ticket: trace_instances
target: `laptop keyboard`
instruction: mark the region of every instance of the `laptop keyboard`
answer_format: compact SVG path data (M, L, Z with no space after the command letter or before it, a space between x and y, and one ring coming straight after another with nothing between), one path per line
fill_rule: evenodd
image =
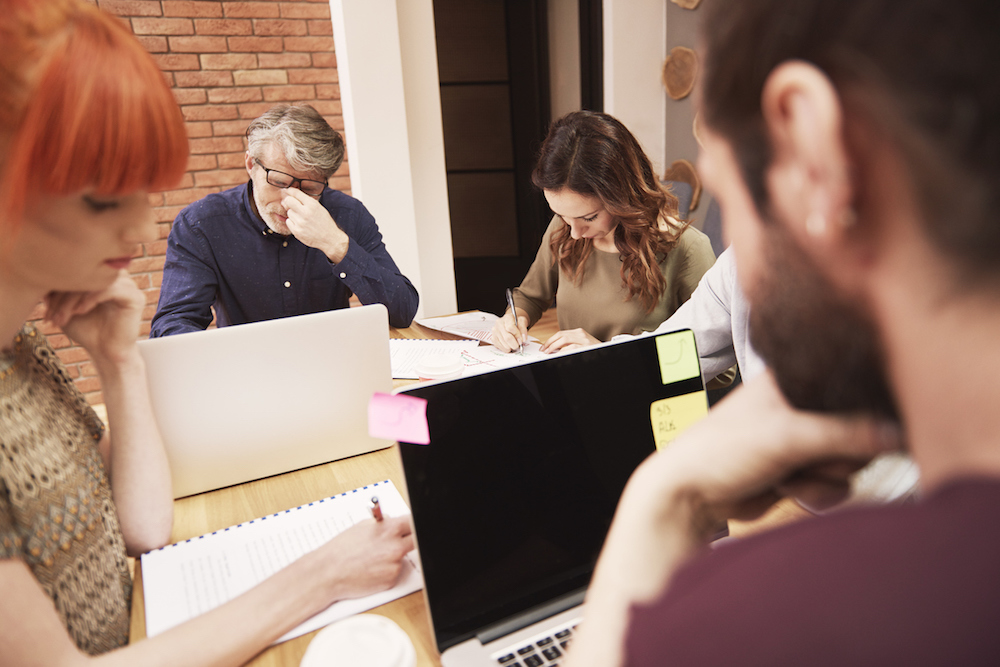
M492 657L503 667L557 667L563 659L566 650L573 636L574 630L581 619L576 619L562 626L551 628L528 641L515 645L494 653Z

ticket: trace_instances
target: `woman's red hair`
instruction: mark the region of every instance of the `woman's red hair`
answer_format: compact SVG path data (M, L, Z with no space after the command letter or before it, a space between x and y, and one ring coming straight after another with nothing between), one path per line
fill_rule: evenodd
M183 118L172 93L155 61L119 20L80 0L1 0L0 9L0 98L0 132L7 136L0 138L0 212L4 234L10 234L18 226L26 204L34 197L68 195L91 187L99 195L122 195L142 190L153 191L174 187L186 169L188 145Z

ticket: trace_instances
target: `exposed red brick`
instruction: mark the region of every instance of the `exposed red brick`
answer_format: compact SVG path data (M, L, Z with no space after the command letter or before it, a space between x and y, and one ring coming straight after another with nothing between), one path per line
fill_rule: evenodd
M226 188L241 184L247 180L247 173L245 169L232 169L228 170L218 170L194 173L196 186L200 187L221 186Z
M311 4L299 2L285 2L280 3L281 17L286 18L309 19L319 19L323 18L330 19L331 15L328 3L319 3Z
M157 257L141 258L133 261L132 264L136 271L162 271L165 257ZM191 193L197 191L194 189L189 189L176 192ZM193 201L196 201L202 197L196 197Z
M223 2L222 5L225 16L237 18L277 18L279 15L279 7L277 2Z
M199 122L187 122L186 125L187 135L189 138L208 137L213 136L213 130L210 122L204 121Z
M182 107L182 112L186 120L190 121L203 120L214 120L233 119L238 117L236 106L230 105L196 105L190 106Z
M325 68L337 68L336 54L333 52L324 52L322 53L313 53L311 56L313 66Z
M156 257L165 255L167 247L167 242L163 239L158 241L145 244L147 256L152 257Z
M64 334L47 334L46 339L51 346L56 349L68 348L72 343L68 336Z
M231 72L227 71L211 71L189 72L184 71L176 73L175 78L177 86L182 88L187 87L216 87L233 85L233 78Z
M309 20L307 23L309 34L318 36L322 35L333 36L333 28L332 21L328 20Z
M223 54L206 54L200 56L201 68L208 70L222 70L253 69L258 66L258 55L251 53L227 53Z
M333 189L344 192L350 190L350 181L349 177L332 176L329 182L329 186Z
M102 9L117 16L161 16L161 3L157 0L98 0L98 6Z
M230 121L216 121L212 123L214 136L245 136L248 123L245 119Z
M158 224L158 230L160 238L164 239L168 238L171 226L172 226L172 219L170 223L162 223ZM153 273L151 276L152 281L154 285L160 285L157 281L157 274ZM179 210L184 208L179 206L176 208Z
M289 83L297 84L316 83L338 83L337 69L309 68L311 69L288 69L288 76Z
M280 69L291 68L307 68L313 66L312 59L308 53L267 53L258 55L258 60L260 68Z
M223 16L221 4L217 1L175 0L163 0L163 14L166 16L181 16L194 18L211 17L219 18Z
M225 152L244 151L243 141L238 137L212 137L214 138L192 139L189 142L190 152L193 154L216 154ZM223 166L220 161L220 167Z
M265 101L279 102L284 101L309 100L315 99L315 88L310 85L289 85L285 86L269 86L262 88Z
M92 362L83 362L78 365L79 371L81 376L92 377L97 376L97 372L96 367Z
M133 280L139 288L144 290L149 288L151 285L150 273L142 273L140 274L131 274Z
M138 35L189 35L194 34L194 27L191 20L186 18L133 18L131 21L131 26L134 33Z
M102 392L95 392L91 393L85 393L85 398L89 405L98 405L104 403L103 394ZM146 333L148 334L148 324L145 328L147 329Z
M137 36L138 41L145 47L148 52L153 54L158 53L164 53L168 51L168 45L166 37L149 35L150 36Z
M206 103L207 97L205 89L195 88L174 88L173 91L176 101L181 105L189 105Z
M226 88L209 89L208 93L208 99L210 103L217 104L261 101L263 98L260 88L254 87L230 87Z
M193 172L203 170L213 169L217 167L217 158L213 155L190 155L188 161L188 169Z
M172 223L182 208L184 208L178 205L176 206L171 206L159 207L153 211L158 223ZM166 238L161 229L161 238ZM167 232L169 232L169 227L167 224ZM165 225L161 225L162 228Z
M316 84L316 93L317 99L334 99L339 100L341 97L339 84Z
M154 54L153 57L161 69L169 71L176 70L196 70L200 69L200 64L198 56L194 54L183 54L166 53L162 54Z
M332 37L322 36L309 36L305 37L284 37L284 47L286 51L299 52L321 52L334 50L334 43Z
M247 37L232 37L228 38L228 47L230 51L237 52L251 52L255 53L266 52L280 52L284 49L281 37L265 37L249 36Z
M218 157L219 169L244 168L245 173L245 146L241 140L239 152L235 152L226 154L219 154Z
M282 84L288 83L288 76L286 70L276 69L258 69L256 70L239 70L233 71L233 79L235 84L239 86L252 86Z
M78 389L85 394L89 392L98 392L101 388L99 378L95 377L82 377L75 380L75 384Z
M143 320L151 320L154 315L156 311L156 306L148 305L143 308L141 316Z
M309 103L324 117L331 116L342 116L342 105L340 101L336 100L318 100ZM328 119L332 127L333 122Z
M76 347L58 350L56 351L57 355L64 364L74 364L82 361L89 360L89 356L83 348Z
M194 22L194 27L197 34L208 35L249 35L255 33L250 20L244 19L196 19Z
M296 20L264 19L257 19L253 21L254 27L254 33L258 35L266 35L299 36L308 34L306 21Z
M147 305L154 305L154 306L158 303L160 291L159 289L144 290L144 296L146 297L146 301Z
M228 48L225 37L207 36L173 36L167 38L171 51L191 53L221 53L226 52Z
M181 178L179 182L174 189L187 188L193 186L193 178L190 173L185 173ZM167 193L165 191L163 194L164 203L166 201L166 197Z

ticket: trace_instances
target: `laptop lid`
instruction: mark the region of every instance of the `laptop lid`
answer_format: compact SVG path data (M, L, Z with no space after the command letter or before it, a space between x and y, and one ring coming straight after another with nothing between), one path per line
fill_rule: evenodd
M368 436L367 405L372 393L392 391L387 308L378 304L139 341L139 349L146 363L152 407L162 435L171 470L174 498L250 481L391 446L392 442Z
M578 603L589 580L625 483L636 466L682 427L708 411L692 332L684 331L602 345L518 366L448 381L407 387L397 392L426 399L430 445L399 443L435 639L440 652L476 636L484 642L538 620L538 610L557 614L550 602L562 599L569 605Z

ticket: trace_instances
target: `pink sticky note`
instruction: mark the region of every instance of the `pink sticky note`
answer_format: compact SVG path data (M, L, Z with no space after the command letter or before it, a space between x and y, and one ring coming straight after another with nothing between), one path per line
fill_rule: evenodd
M369 433L372 437L425 445L430 443L429 433L426 417L427 399L400 394L394 395L375 392L370 400L368 408L368 417Z

